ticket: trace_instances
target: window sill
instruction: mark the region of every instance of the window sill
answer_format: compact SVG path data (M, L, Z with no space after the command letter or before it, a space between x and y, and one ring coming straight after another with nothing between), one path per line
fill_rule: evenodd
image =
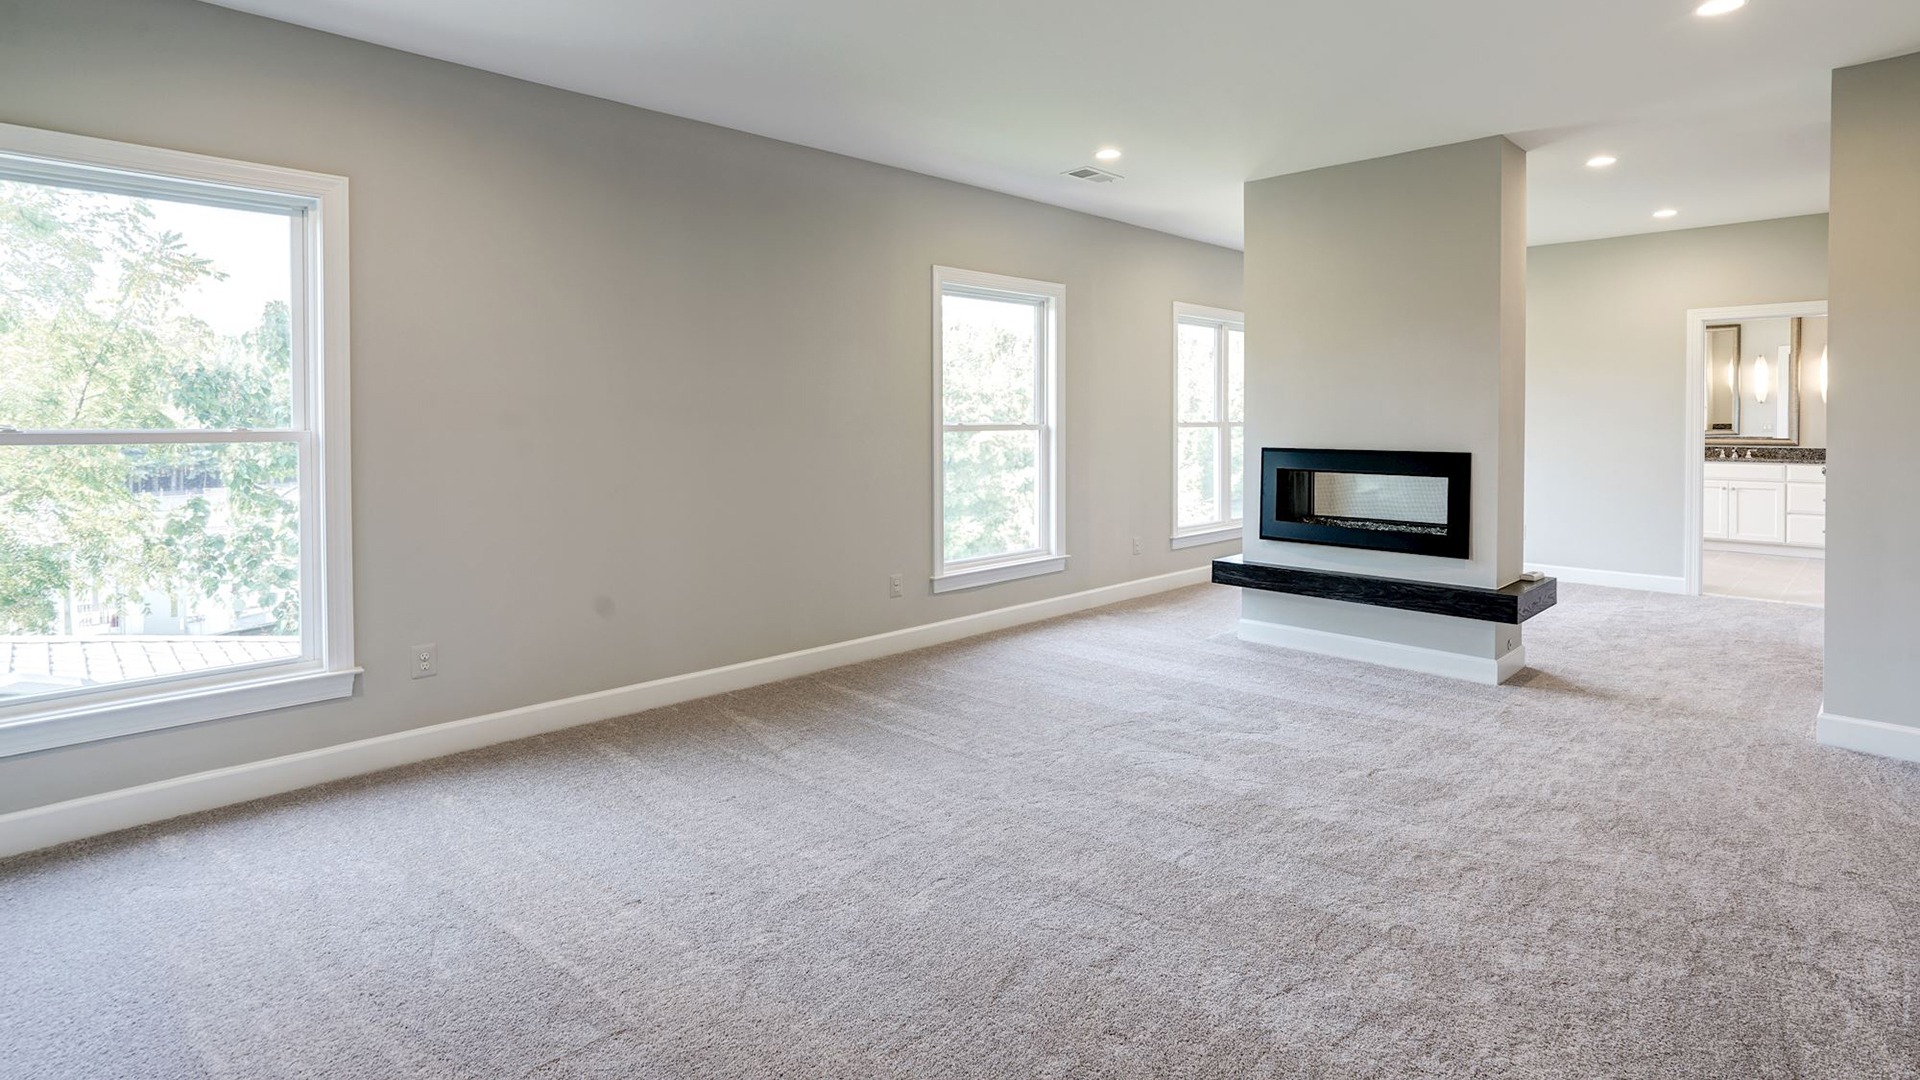
M169 692L160 690L133 698L79 705L0 723L0 758L13 756L351 696L359 667L337 671L303 671L296 674L254 678Z
M1064 571L1069 557L1052 555L949 572L932 578L932 591L937 594L980 587Z
M1242 540L1243 526L1240 522L1224 526L1177 534L1172 537L1170 545L1172 550L1181 550L1196 547L1229 542L1236 542Z

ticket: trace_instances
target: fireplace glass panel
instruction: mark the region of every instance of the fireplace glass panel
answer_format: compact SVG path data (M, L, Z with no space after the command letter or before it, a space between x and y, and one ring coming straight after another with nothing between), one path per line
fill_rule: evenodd
M1379 550L1460 559L1469 558L1470 482L1471 454L1455 452L1269 448L1261 450L1261 539Z
M1370 522L1446 526L1448 507L1448 481L1446 477L1364 474L1337 472L1314 472L1310 512L1314 517L1336 519L1349 523Z

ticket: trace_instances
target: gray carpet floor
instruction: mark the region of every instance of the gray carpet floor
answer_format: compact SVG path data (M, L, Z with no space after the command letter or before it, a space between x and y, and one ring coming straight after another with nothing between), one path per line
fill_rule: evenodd
M1210 586L139 830L0 864L0 1075L23 1077L1820 1077L1920 1077L1920 768L1817 747L1810 734L1820 695L1821 612L1763 602L1566 587L1562 605L1528 625L1534 671L1495 689L1247 645L1236 640L1237 594Z

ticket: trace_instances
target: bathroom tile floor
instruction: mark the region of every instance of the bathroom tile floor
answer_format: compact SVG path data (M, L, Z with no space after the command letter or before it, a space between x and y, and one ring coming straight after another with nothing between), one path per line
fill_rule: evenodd
M1702 591L1708 594L1749 598L1824 607L1824 559L1765 555L1707 550L1703 554Z

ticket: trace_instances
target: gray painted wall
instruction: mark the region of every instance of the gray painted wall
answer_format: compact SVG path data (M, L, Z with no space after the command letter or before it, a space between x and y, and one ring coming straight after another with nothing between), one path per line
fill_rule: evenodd
M351 178L356 642L367 673L354 700L0 761L0 812L797 649L1201 565L1222 547L1170 552L1172 302L1240 307L1240 253L904 172L435 62L183 0L0 0L0 121L333 173ZM936 598L928 594L931 555L930 267L937 263L1066 283L1067 573ZM441 645L441 676L409 680L405 648L428 640ZM888 574L908 575L908 598L888 600Z
M1268 446L1472 452L1472 549L1469 561L1260 540L1257 514L1249 514L1243 542L1249 558L1268 563L1491 587L1510 583L1521 571L1525 355L1525 156L1511 142L1498 137L1252 182L1246 186L1247 440L1249 501L1259 492L1258 448ZM1371 609L1363 613L1250 591L1242 600L1245 617L1464 653L1494 655L1494 633L1487 625L1427 616L1412 620Z
M1920 397L1920 54L1836 71L1833 84L1832 283L1830 330L1832 361L1829 444L1826 692L1824 708L1835 715L1894 724L1920 725L1920 561L1920 472L1912 463L1920 441L1912 426L1912 403Z
M1683 434L1687 354L1686 315L1688 309L1826 299L1827 218L1816 216L1532 248L1529 252L1528 297L1526 496L1526 558L1531 563L1681 578L1684 457L1700 452L1701 439Z

